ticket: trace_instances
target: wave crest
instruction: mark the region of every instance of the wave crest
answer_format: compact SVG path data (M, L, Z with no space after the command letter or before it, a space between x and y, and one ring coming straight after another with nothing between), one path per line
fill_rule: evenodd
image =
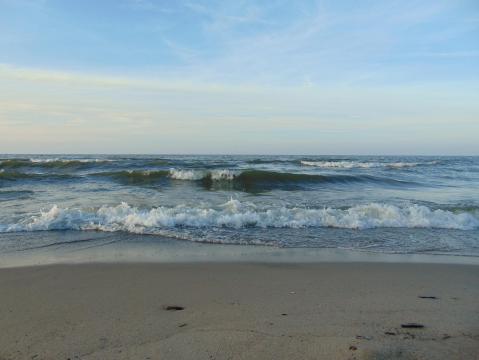
M194 181L199 183L208 189L225 189L252 192L272 190L273 189L299 189L312 184L344 184L361 182L382 183L389 185L411 185L412 183L404 181L387 178L368 175L350 175L342 174L326 175L280 172L260 170L235 170L223 169L213 170L171 169L169 170L134 171L104 172L93 174L95 176L103 176L110 177L125 184L139 184L137 185L160 183L168 179L186 181Z
M259 209L253 205L232 199L226 203L215 208L178 206L174 207L160 207L149 209L141 209L122 203L117 206L103 206L95 211L84 211L80 209L62 209L55 205L50 210L41 212L16 224L0 225L0 232L38 231L47 230L79 230L122 231L145 234L154 234L163 229L186 228L244 228L248 227L267 228L293 228L324 227L353 229L390 228L426 228L472 230L479 228L479 212L455 212L438 209L434 210L425 206L415 205L400 207L395 205L376 203L354 206L346 209L330 208L315 209L303 208L274 207Z
M390 168L397 169L404 168L415 167L423 165L433 165L438 163L437 161L423 162L395 162L389 163L371 162L349 161L309 161L303 160L299 162L305 166L309 166L323 168L349 169L358 168Z
M63 180L74 179L75 176L67 174L46 174L30 173L26 173L15 171L5 171L4 169L0 169L0 180L8 181L29 180Z
M0 167L4 169L13 169L31 167L35 168L56 169L73 169L89 167L99 164L103 164L112 162L114 160L90 159L62 159L58 158L44 159L25 159L18 158L14 159L6 159L0 160Z

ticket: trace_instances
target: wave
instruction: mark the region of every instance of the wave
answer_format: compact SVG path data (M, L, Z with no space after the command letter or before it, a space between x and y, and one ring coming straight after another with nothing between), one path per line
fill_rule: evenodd
M92 159L60 159L56 158L46 159L37 159L34 158L30 159L6 159L0 160L0 168L7 169L13 169L29 167L40 168L44 168L67 169L71 169L89 167L93 165L99 164L103 164L112 162L114 160Z
M176 169L171 169L169 170L134 170L111 172L104 172L92 174L94 176L109 177L122 183L131 185L138 184L138 185L153 184L170 180L195 181L209 181L232 180L237 173L237 172L230 170L210 170Z
M254 164L252 165L259 164L297 164L298 162L298 160L285 159L284 160L280 159L254 159L246 161L247 164Z
M303 160L299 162L303 165L323 168L342 168L346 169L355 168L367 168L376 167L378 163L366 163L350 161L309 161Z
M150 171L124 170L126 171L107 172L103 172L91 174L92 176L101 177L107 177L126 185L152 185L167 179L168 171L164 170Z
M257 170L248 170L242 172L233 178L240 186L249 187L281 187L281 186L294 188L310 184L343 184L367 182L390 184L391 185L399 185L410 184L410 183L395 179L379 177L367 175L343 175L339 174L331 175L324 175L297 173L280 172Z
M5 181L31 180L66 180L75 178L76 176L65 174L46 174L30 173L26 173L14 171L4 171L2 168L0 171L0 181L4 180Z
M173 162L169 160L163 159L155 159L151 160L146 160L144 164L144 165L149 166L158 166L173 165Z
M437 161L423 162L393 162L389 163L371 162L349 161L309 161L303 160L299 162L303 165L324 168L337 168L342 169L365 168L390 168L395 169L415 167L423 165L433 165L438 163Z
M229 181L234 179L241 175L241 171L231 170L226 169L210 170L190 170L174 169L170 169L169 175L172 179L179 180L201 180L210 179L214 181Z
M256 191L269 190L277 188L292 189L304 188L305 185L320 184L344 184L362 182L367 182L380 183L392 185L411 185L412 183L394 179L369 175L344 175L340 174L330 175L321 175L298 173L281 172L258 170L231 170L227 169L209 170L179 169L172 169L168 170L140 171L133 170L127 171L94 173L93 176L106 176L127 184L150 184L167 180L195 181L200 183L208 189L230 189L244 191Z
M439 209L435 209L415 204L402 207L388 204L374 203L359 205L344 209L336 208L313 209L309 208L270 207L261 209L251 204L232 199L226 203L215 208L179 206L173 207L158 207L150 209L141 209L122 203L117 206L102 206L96 210L86 211L79 209L63 209L55 205L49 210L22 220L18 223L0 225L0 232L12 232L58 230L93 230L110 232L121 231L142 234L161 234L161 230L171 230L177 228L191 228L195 229L214 228L302 228L321 227L355 229L360 230L376 228L417 228L471 230L479 229L479 212L455 212Z
M96 163L111 162L115 160L107 159L96 159L91 158L83 159L72 159L50 158L31 158L28 160L34 163L72 163L70 162L77 163L75 162L82 163Z

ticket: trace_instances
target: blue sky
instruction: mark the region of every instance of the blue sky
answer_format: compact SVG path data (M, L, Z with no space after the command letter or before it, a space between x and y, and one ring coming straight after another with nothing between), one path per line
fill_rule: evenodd
M412 1L178 1L124 0L106 1L0 0L0 152L139 153L267 153L356 154L479 154L479 4L478 0Z

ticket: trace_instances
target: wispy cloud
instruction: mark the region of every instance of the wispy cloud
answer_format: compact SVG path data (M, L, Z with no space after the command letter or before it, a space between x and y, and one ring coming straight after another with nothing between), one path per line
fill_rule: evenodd
M230 30L236 26L252 24L271 24L271 21L266 20L263 16L261 9L255 4L246 4L241 1L236 2L219 2L220 6L210 6L199 3L188 2L184 4L186 8L204 17L206 31L220 32Z
M31 82L56 83L74 86L82 86L120 88L151 90L165 92L176 92L178 91L186 93L191 92L214 93L223 92L250 92L255 90L251 87L238 85L238 86L210 83L197 83L187 79L164 80L158 76L154 78L129 77L102 75L96 75L81 73L40 69L25 68L21 68L5 64L0 64L0 78L18 80L23 80Z
M0 151L25 151L25 147L38 151L52 143L58 149L69 144L79 151L158 152L230 152L233 144L237 152L404 152L403 143L415 144L421 152L442 152L447 134L455 134L457 151L479 152L477 140L479 109L479 83L473 75L479 72L478 9L465 0L434 0L376 1L361 4L332 1L192 1L164 2L149 0L100 1L93 9L84 2L26 1L0 0L3 7L0 19Z

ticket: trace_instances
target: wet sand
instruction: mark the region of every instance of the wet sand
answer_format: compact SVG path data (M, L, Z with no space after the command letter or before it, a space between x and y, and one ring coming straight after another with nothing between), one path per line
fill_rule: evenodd
M192 263L51 265L0 269L0 359L289 359L479 359L479 266L450 264L357 263L303 264L283 263ZM418 323L425 328L407 329L400 326L407 323ZM183 310L167 310L168 306L184 306Z

